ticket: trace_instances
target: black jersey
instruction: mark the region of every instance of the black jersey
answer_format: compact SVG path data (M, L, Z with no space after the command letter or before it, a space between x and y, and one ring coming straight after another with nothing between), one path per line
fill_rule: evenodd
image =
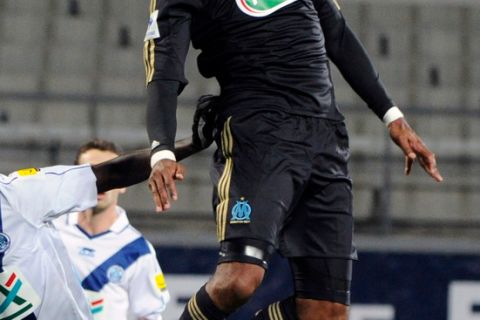
M192 19L191 36L193 46L201 50L198 60L199 69L203 76L217 78L226 105L241 108L278 108L290 113L337 119L341 117L336 108L324 39L317 12L310 1L290 1L290 4L263 16L254 16L241 10L243 4L248 9L247 1L219 0L206 0L204 8ZM262 4L277 3L281 1L264 0Z
M152 0L151 17L145 43L147 82L158 80L178 81L181 90L187 82L184 76L184 63L190 42L201 51L198 60L199 71L206 77L216 77L221 87L222 105L226 108L249 108L276 109L290 113L332 119L343 119L337 108L329 67L329 58L334 62L354 89L380 117L393 105L360 43L347 26L335 0ZM151 90L150 95L159 95L158 90ZM151 132L159 129L149 127L149 133L152 139ZM169 138L173 144L173 136Z

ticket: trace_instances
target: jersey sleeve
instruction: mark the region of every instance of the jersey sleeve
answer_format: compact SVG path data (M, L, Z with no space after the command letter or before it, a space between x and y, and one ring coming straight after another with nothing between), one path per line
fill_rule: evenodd
M151 244L148 243L150 254L145 255L140 258L133 267L129 279L129 283L128 292L130 304L130 310L136 318L144 320L162 320L161 314L165 309L170 299L170 295L167 289L163 273L159 264L154 250Z
M63 214L74 211L81 211L87 209L96 205L97 190L96 187L96 178L89 164L81 166L61 166L49 167L38 169L31 168L17 171L10 175L11 181L8 190L10 199L14 199L12 204L25 219L34 225L40 225Z
M144 59L147 84L154 80L169 80L181 82L182 86L178 90L181 91L187 82L184 73L184 68L186 56L188 52L190 41L190 27L192 14L202 6L200 0L151 0L150 7L150 16L146 34L144 40Z
M338 4L337 0L312 0L317 11L325 38L325 45L328 57L337 67L342 75L352 88L367 104L370 109L381 119L389 109L395 105L389 95L380 78L378 73L370 59L367 52L360 41L347 24Z
M192 16L202 5L200 0L151 0L150 9L150 17L144 41L144 60L146 73L147 93L147 131L153 152L165 150L173 151L176 131L176 117L177 97L183 90L187 83L184 70L185 62L190 43L190 28Z

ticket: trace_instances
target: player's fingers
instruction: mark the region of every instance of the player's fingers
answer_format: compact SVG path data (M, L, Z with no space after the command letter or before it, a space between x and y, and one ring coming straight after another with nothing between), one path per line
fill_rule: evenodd
M413 160L417 157L416 156L415 152L414 152L409 139L408 137L403 137L398 140L398 144L399 146L407 157L412 158Z
M416 137L418 138L413 139L411 143L411 146L413 150L416 154L421 156L424 157L428 157L432 154L433 154L423 142L420 138Z
M405 162L404 171L405 175L409 175L413 166L414 160L415 159L406 155L405 158Z
M435 156L432 152L431 154L426 157L419 157L419 162L422 167L432 178L438 182L444 181L443 180L443 178L440 173L437 167Z
M155 181L156 180L151 179L149 182L149 188L152 193L152 194L156 209L157 212L159 212L163 211L163 205L160 198Z
M181 165L178 165L175 174L175 179L179 180L183 180L185 175L186 171L185 167Z
M168 196L167 177L169 176L168 172L170 172L166 169L162 169L164 170L154 170L154 172L152 172L152 176L151 180L155 183L156 191L157 194L162 208L162 211L170 208L169 198Z
M169 209L170 205L168 202L168 194L173 200L177 200L178 198L176 186L175 182L173 178L173 174L167 173L169 174L164 174L163 176L165 184L165 190L164 188L165 194L165 195L167 198L167 203Z
M165 188L165 184L163 184L160 186L157 185L160 202L162 206L162 211L164 211L170 208L170 204L168 198L168 194Z
M159 196L164 210L166 210L170 208L170 206L168 194L168 183L169 182L165 181L165 177L162 174L162 181L161 186L157 185L157 187L159 190Z
M438 182L442 182L443 180L443 178L439 171L437 167L434 167L429 173L432 178L436 181Z
M443 178L440 173L437 167L436 158L434 153L430 151L426 145L419 139L413 145L414 151L418 154L419 162L422 168L434 179L439 182L443 181Z
M410 174L413 163L416 158L416 155L412 148L409 141L407 137L403 137L398 140L398 144L400 148L401 148L405 155L405 165L404 172L407 176L408 175Z

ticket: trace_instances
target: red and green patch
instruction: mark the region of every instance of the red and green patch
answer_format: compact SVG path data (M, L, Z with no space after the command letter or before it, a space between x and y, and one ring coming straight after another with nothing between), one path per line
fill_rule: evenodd
M292 3L298 0L236 0L237 5L241 11L248 15L255 17L263 17L268 15L291 3Z
M39 304L40 300L37 295L18 269L12 268L14 270L4 270L0 275L0 319L5 320L9 320L20 319L33 312Z

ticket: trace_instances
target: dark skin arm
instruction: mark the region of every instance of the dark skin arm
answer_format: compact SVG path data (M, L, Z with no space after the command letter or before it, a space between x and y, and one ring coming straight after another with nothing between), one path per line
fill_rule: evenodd
M404 118L400 118L390 123L388 127L391 138L400 148L403 152L405 156L405 168L404 170L406 175L410 174L414 161L417 159L420 165L435 181L440 182L444 180L437 167L435 155L428 148L417 134L413 131Z
M170 208L171 204L170 200L176 201L178 197L176 186L176 180L183 180L185 170L184 166L177 162L167 159L163 159L156 162L152 169L149 181L149 188L152 193L156 208L158 212L164 211ZM181 153L195 152L195 148L199 150L205 149L213 142L214 138L216 111L215 112L217 103L215 97L209 95L200 97L197 104L192 127L192 144L181 149ZM176 156L177 161L180 158Z
M91 167L97 179L97 190L100 193L113 189L127 187L147 180L151 172L150 161L151 149L144 149L127 153L119 156L109 161L96 165ZM176 157L179 161L201 150L192 144L192 138L190 137L175 142L175 153Z
M347 24L343 16L333 0L314 0L314 4L318 12L325 38L325 45L328 56L335 64L346 80L355 91L379 117L383 118L385 114L394 104L389 95L362 44ZM390 123L388 127L391 138L398 145L405 155L405 174L409 176L414 162L417 159L420 165L435 181L439 182L443 180L437 167L435 156L411 127L403 117Z

